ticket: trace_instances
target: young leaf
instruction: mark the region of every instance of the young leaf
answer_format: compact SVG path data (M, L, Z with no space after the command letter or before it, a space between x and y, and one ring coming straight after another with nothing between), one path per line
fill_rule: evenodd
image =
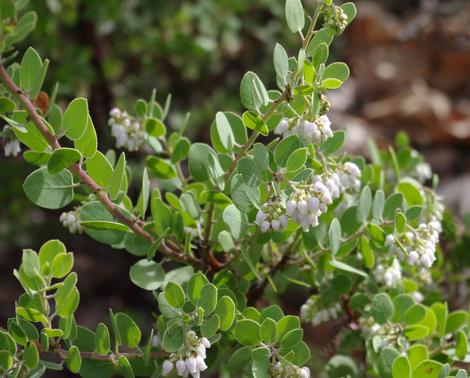
M188 155L189 169L191 176L198 181L212 180L214 182L218 182L223 177L224 173L217 156L214 150L206 144L200 143L191 144Z
M303 335L303 330L300 328L296 329L291 330L284 335L281 340L280 343L281 350L289 350L293 349L296 345L302 341Z
M160 236L168 232L168 230L172 230L174 221L173 218L173 214L170 208L165 204L163 202L157 194L159 192L153 191L151 198L151 211L154 222L156 232Z
M250 71L243 76L240 86L240 96L242 104L249 110L255 111L259 109L262 105L266 105L269 101L269 97L267 92L263 84L256 74Z
M123 377L126 378L134 378L135 376L134 372L130 363L128 359L125 355L120 355L118 359L118 364Z
M88 112L88 101L84 98L76 98L70 102L64 114L63 119L63 128L66 135L72 140L77 140L84 134L87 127L89 113Z
M336 254L339 248L341 239L341 227L340 223L337 218L334 218L332 222L330 224L329 232L329 236L330 248L333 255Z
M85 129L85 131L82 136L74 141L74 147L86 158L92 158L95 154L97 150L97 137L95 128L91 118L88 114L87 123Z
M202 289L208 282L207 278L201 273L195 273L188 282L187 290L187 294L189 299L193 304L197 304L200 297L201 291Z
M220 321L220 329L223 331L230 329L234 321L235 317L235 311L236 309L234 301L228 296L224 296L219 299L215 310L215 314L219 315Z
M302 168L304 168L307 157L307 149L306 147L295 150L288 158L286 164L286 168L287 172L295 172Z
M403 233L405 229L407 221L405 216L401 211L397 211L395 214L395 220L394 225L395 223L395 229L397 233Z
M300 0L286 0L285 9L286 18L288 27L292 33L296 33L300 31L304 28L305 22L305 16L302 4Z
M446 323L448 315L448 310L447 303L437 303L439 302L432 304L431 308L435 315L437 320L437 331L439 336L442 337L445 335L445 331Z
M381 350L378 364L379 376L382 378L393 378L392 367L394 362L396 358L400 355L397 350L391 347L386 347Z
M363 276L364 278L368 278L368 275L364 272L353 267L341 261L336 260L332 260L328 263L330 263L330 265L340 270L342 270L351 273L357 274Z
M438 378L441 370L443 366L443 364L434 360L426 360L419 364L413 371L413 377L426 378Z
M95 349L98 354L103 355L107 355L110 349L110 336L108 328L105 324L101 323L99 323L96 329L95 336Z
M277 323L277 327L276 338L279 342L283 337L283 336L293 329L297 329L300 328L300 319L296 316L290 315L286 315L281 318Z
M421 192L419 183L410 178L403 179L397 184L396 189L398 192L402 193L407 202L408 206L421 205L423 204L423 198Z
M232 235L235 239L239 239L243 237L246 233L248 225L247 217L245 213L240 211L237 207L233 205L228 205L224 210L222 216L223 220L228 227Z
M384 209L385 199L384 193L382 190L378 190L375 194L373 203L372 208L372 218L375 220L380 221L382 218L383 213Z
M216 286L210 283L208 283L201 289L201 293L198 301L198 305L203 308L206 315L210 314L216 309L217 301L217 295L218 291Z
M267 136L269 134L269 130L266 124L260 116L256 113L252 111L247 111L243 114L242 118L243 122L247 128L251 129L260 133L263 135Z
M301 147L301 144L298 137L295 135L291 135L281 141L277 146L274 152L274 159L276 163L281 167L285 166L290 155L295 151Z
M287 78L289 71L289 67L288 56L284 48L278 43L276 43L274 50L273 58L273 62L276 74L276 78L279 89L284 89L287 82Z
M362 191L360 196L357 215L357 220L362 223L364 223L368 218L372 203L372 196L370 188L367 185Z
M74 258L73 253L61 253L57 255L53 259L50 270L50 274L55 278L62 278L66 276L71 270L73 266L74 262Z
M24 144L30 148L34 151L38 152L42 152L46 150L49 146L48 142L35 125L31 122L27 122L22 126L12 125L15 136Z
M270 368L270 359L271 353L268 347L262 346L252 350L252 361L253 359L252 368L253 378L267 378L271 375L269 374Z
M109 193L113 201L117 197L122 187L123 181L125 179L126 163L126 158L124 153L122 152L114 169L113 175L111 177L109 185Z
M269 343L272 343L276 338L276 327L277 329L276 321L270 318L266 318L261 324L260 333L260 337L261 341Z
M183 290L179 284L173 282L169 282L166 286L164 292L165 298L170 305L176 308L182 308L185 302L185 294Z
M371 314L375 321L379 324L383 324L389 320L390 320L394 312L394 307L393 303L388 294L384 293L379 293L374 296L371 303Z
M375 263L375 256L373 251L371 247L370 246L369 241L368 239L363 237L360 241L360 249L363 259L365 268L371 269L374 267Z
M80 352L77 346L71 346L69 350L68 351L66 361L68 369L73 373L79 373L82 362Z
M24 349L23 356L24 363L28 368L33 369L38 365L39 361L39 354L36 346L33 342L29 342L25 347Z
M96 183L102 187L108 187L114 171L110 163L103 153L97 150L93 157L86 160L86 166L88 174L96 181Z
M115 320L117 328L120 338L121 342L128 346L130 348L135 348L139 345L141 338L141 332L139 328L133 319L129 315L120 312L115 315Z
M66 206L73 200L74 190L73 175L67 170L63 170L58 173L53 175L49 173L46 167L42 167L30 174L26 179L23 185L23 188L27 197L34 203L41 207L49 209L58 209Z
M145 218L145 214L148 206L149 195L150 191L150 181L148 175L147 169L145 168L144 168L142 176L142 185L141 190L136 207L138 212L141 217Z
M148 156L146 160L146 166L149 171L159 178L166 180L174 178L177 176L176 170L170 162L165 159L160 158L155 156Z
M348 24L352 22L352 20L356 17L357 11L354 3L350 2L348 2L341 5L342 10L344 11L347 16L347 22Z
M341 62L334 62L326 67L323 73L323 79L334 79L338 80L342 82L346 81L349 77L350 71L348 67L345 63Z
M323 152L328 155L330 155L339 150L344 144L346 136L344 130L337 130L339 131L335 131L333 137L327 139L326 141L322 143L321 148L322 152Z
M251 359L251 346L245 346L236 350L230 357L227 364L227 367L230 373L235 374L240 372L250 363Z
M163 335L163 347L168 353L172 353L178 351L184 341L183 329L178 324L174 324L166 329Z
M56 312L60 317L65 318L72 316L78 307L80 299L80 295L78 290L75 286L72 287L68 296L63 298L59 300L59 296L56 294Z
M411 325L414 324L418 323L420 321L425 317L426 313L426 309L423 305L419 304L415 304L411 306L410 306L404 315L404 319L406 323Z
M220 142L224 148L228 151L232 151L235 144L235 138L233 134L232 129L229 123L227 118L223 112L217 112L215 120L215 125Z
M446 334L449 333L454 333L466 324L468 316L467 312L462 310L451 312L447 318L446 325Z
M156 138L160 138L166 135L166 128L164 124L159 119L155 118L146 118L144 122L144 127L148 134Z
M209 338L214 336L219 328L220 324L220 319L218 315L217 314L213 314L210 318L204 320L202 324L201 325L201 333L203 337Z
M460 330L455 335L455 340L456 344L455 349L456 355L460 360L464 360L467 354L468 350L468 341L467 336L464 332Z
M332 41L334 36L333 31L329 28L323 28L318 30L313 37L308 45L306 53L310 56L314 58L313 62L316 70L319 66L319 65L326 62L328 53L328 48ZM326 49L326 57L319 58L315 58L317 56L317 52L321 45L321 49Z
M190 142L187 138L183 137L177 142L175 146L171 155L171 162L174 164L183 160L187 157L191 143Z
M130 278L133 283L137 286L146 290L150 290L151 291L159 289L163 283L165 278L165 272L161 266L161 265L153 261L145 259L142 259L133 265L130 269Z
M47 167L49 172L53 174L58 173L64 169L69 167L80 160L82 156L78 150L72 148L68 148L62 147L64 148L59 148L54 150L48 161Z
M20 69L20 87L28 92L32 88L36 78L39 75L42 68L42 61L39 55L33 47L29 47L26 51L22 59ZM37 94L35 90L35 93L30 94L31 98L35 98Z
M259 337L260 325L256 321L249 319L244 319L237 321L237 322L234 328L234 334L235 338L240 344L245 345L254 345L260 342Z

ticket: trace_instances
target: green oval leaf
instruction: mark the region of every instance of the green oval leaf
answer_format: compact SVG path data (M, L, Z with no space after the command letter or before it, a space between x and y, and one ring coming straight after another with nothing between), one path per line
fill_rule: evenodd
M58 209L66 206L73 200L74 190L73 176L68 170L64 170L54 175L49 173L46 167L42 167L30 174L26 179L23 185L23 188L27 196L32 202L41 207L49 209Z
M168 282L168 283L165 288L164 292L165 298L170 305L176 308L182 308L185 302L185 294L181 286L178 284L174 282Z
M161 266L161 265L153 261L145 259L142 259L133 265L130 269L130 278L133 283L139 287L148 290L156 290L161 287L165 279L165 272Z
M77 140L84 134L87 127L88 117L89 116L88 109L88 104L87 99L83 98L76 98L70 102L64 114L63 119L63 128L66 135L72 140Z

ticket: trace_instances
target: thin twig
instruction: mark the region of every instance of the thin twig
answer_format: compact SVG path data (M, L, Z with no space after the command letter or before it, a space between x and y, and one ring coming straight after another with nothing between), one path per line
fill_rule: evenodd
M80 178L81 182L88 186L92 190L103 205L116 220L126 225L136 234L153 244L157 240L142 228L137 221L130 219L121 212L118 206L115 205L104 190L84 171L78 162L70 167L73 172ZM17 97L31 118L33 122L46 139L53 150L62 147L56 137L51 133L28 96L23 90L16 85L9 75L5 67L0 66L0 78L10 92ZM162 241L159 251L166 256L176 261L189 264L203 269L203 262L191 256L188 256L171 249Z
M227 185L236 167L238 162L242 157L246 155L248 151L251 147L258 137L260 133L257 131L253 131L249 138L237 154L232 162L230 167L225 176L225 181L226 185ZM266 122L275 111L279 105L283 102L288 98L288 92L284 91L278 99L272 103L270 107L262 117L263 121Z
M288 263L291 256L297 249L301 240L301 232L298 232L292 243L290 248L285 252L280 260L270 269L269 273L269 277L266 277L260 282L256 285L251 286L249 291L247 295L249 305L255 305L257 300L262 296L269 282L269 278L274 276L274 274L284 268Z
M140 352L119 352L110 354L102 355L95 352L85 352L81 351L80 354L81 358L90 360L107 361L114 362L118 360L122 355L128 359L136 359L143 358L144 354ZM64 349L60 348L56 348L51 351L59 357L66 360L68 351ZM150 352L149 357L154 358L165 356L165 354L161 351Z

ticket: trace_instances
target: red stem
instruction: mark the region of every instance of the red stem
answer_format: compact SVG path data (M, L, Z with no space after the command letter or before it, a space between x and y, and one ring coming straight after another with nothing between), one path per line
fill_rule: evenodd
M70 167L73 172L80 178L81 182L88 186L95 194L103 205L112 215L118 221L126 225L136 234L140 236L152 244L157 240L142 228L137 221L130 219L121 213L118 207L114 204L105 191L84 171L78 162ZM16 85L9 75L5 67L0 66L0 78L11 93L16 95L19 100L32 119L34 123L53 149L57 149L61 147L60 143L55 136L51 133L41 117L37 112L35 107L23 90ZM166 256L176 261L189 264L203 269L203 262L191 256L188 256L173 250L162 241L159 251Z

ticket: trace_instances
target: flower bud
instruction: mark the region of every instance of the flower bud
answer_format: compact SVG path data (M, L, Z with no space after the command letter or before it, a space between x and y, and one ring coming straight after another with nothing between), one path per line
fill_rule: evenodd
M204 360L201 356L197 356L199 357L196 357L196 366L198 371L205 371L207 368L207 366Z
M203 344L206 349L208 349L212 346L211 345L210 341L206 338L205 337L201 339L201 343Z
M162 369L162 374L163 376L167 376L173 369L173 364L170 360L166 360L163 362Z
M192 357L190 357L185 361L186 367L191 374L195 373L197 371L196 358Z
M310 378L310 370L306 367L304 367L300 369L299 374L299 378Z
M177 370L178 375L182 376L186 373L187 369L186 364L184 360L178 360L175 365Z

